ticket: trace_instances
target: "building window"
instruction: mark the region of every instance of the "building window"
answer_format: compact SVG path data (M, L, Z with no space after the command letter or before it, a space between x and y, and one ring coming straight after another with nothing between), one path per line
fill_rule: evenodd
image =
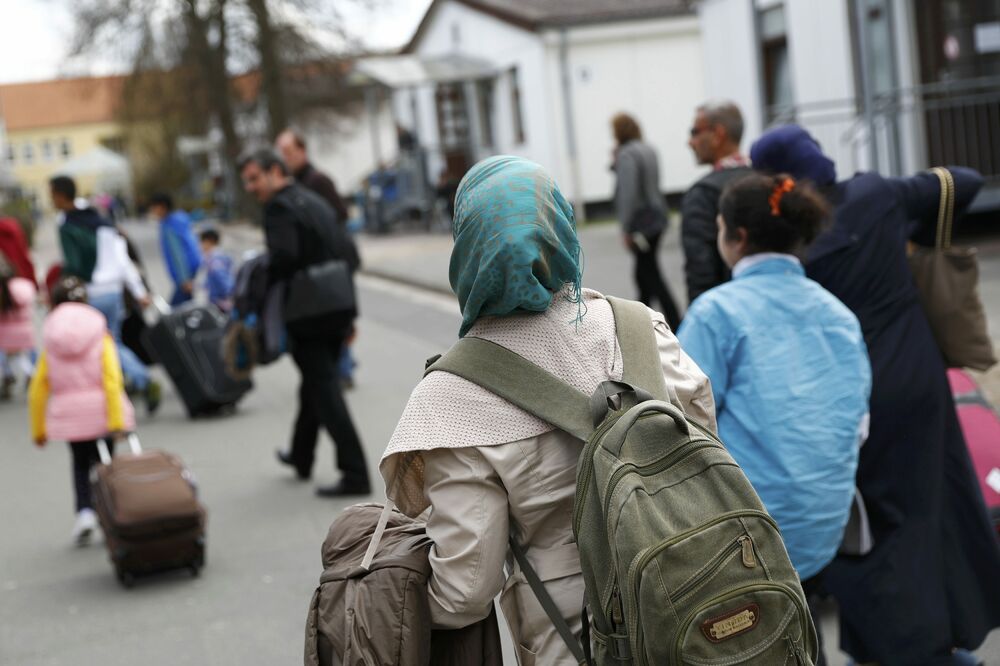
M518 71L517 67L509 69L510 77L511 105L514 137L515 143L522 144L526 141L524 122L522 112L522 102Z
M480 133L480 142L482 146L492 148L494 145L493 124L494 106L494 82L491 78L476 82L476 89L478 114Z
M106 148L114 152L121 154L125 154L125 141L124 137L118 136L101 139L101 144Z
M72 153L72 148L70 140L67 138L63 138L60 143L60 153L63 158L69 158Z
M16 148L14 144L8 143L6 147L6 159L8 163L12 164L16 162Z
M773 120L781 112L794 104L794 98L788 48L785 9L783 3L760 11L758 16L762 55L764 95L769 120Z
M25 142L22 147L22 160L24 164L29 165L33 163L34 158L34 154L33 145L29 142Z
M54 154L52 142L48 138L42 141L41 147L42 157L44 161L51 162Z

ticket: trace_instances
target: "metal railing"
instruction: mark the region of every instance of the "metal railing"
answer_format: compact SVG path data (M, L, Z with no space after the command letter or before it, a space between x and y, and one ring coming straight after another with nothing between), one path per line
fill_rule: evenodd
M768 110L771 124L799 123L812 132L829 156L836 160L842 172L873 169L889 175L896 175L942 164L961 164L979 170L991 185L1000 185L1000 77L982 77L903 88L874 96L872 120L869 126L859 100L853 98L802 104Z

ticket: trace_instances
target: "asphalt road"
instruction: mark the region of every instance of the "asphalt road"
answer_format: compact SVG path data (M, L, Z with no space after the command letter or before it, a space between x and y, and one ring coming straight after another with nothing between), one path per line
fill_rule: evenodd
M164 666L177 664L267 666L301 663L305 613L320 572L320 547L332 518L349 502L316 499L311 486L335 480L331 448L326 438L320 443L313 484L296 481L290 471L275 464L274 450L287 444L296 401L297 372L288 358L255 373L255 387L232 416L188 421L165 376L165 404L154 418L140 413L138 431L145 446L177 452L195 473L208 515L208 558L201 578L182 572L139 581L131 591L118 586L100 541L84 549L69 545L73 513L69 455L66 444L54 442L39 451L29 441L24 395L0 407L0 500L4 516L0 548L0 664L14 666L96 665L109 666ZM444 350L455 338L460 320L453 299L366 276L359 281L362 308L356 354L361 366L349 402L364 443L373 480L378 460L427 357ZM154 285L166 286L151 225L130 227L150 266ZM825 621L831 664L842 666L847 660L837 653L834 622ZM49 228L39 238L40 265L45 267L55 254ZM995 634L987 662L1000 665L1000 643Z

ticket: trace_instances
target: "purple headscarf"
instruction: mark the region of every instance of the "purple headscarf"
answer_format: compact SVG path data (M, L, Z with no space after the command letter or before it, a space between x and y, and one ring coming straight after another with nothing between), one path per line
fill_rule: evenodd
M819 187L836 183L836 172L834 162L824 155L817 141L802 127L793 124L778 127L765 132L751 147L750 157L754 168L775 173L786 173L797 179L809 180Z

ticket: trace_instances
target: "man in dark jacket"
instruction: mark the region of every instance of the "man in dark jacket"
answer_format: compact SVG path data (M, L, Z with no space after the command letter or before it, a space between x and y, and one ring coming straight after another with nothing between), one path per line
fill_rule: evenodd
M290 450L277 452L279 461L295 468L300 479L310 479L319 427L324 425L335 444L337 464L342 472L342 479L333 485L317 487L317 495L329 497L369 494L370 487L364 453L338 382L337 361L345 338L351 330L356 310L325 313L287 323L290 352L301 373L299 407ZM345 260L353 271L359 263L356 249L342 226L337 224L333 210L319 197L291 180L286 166L273 151L265 149L254 152L240 161L240 172L245 188L263 205L265 237L270 259L269 274L272 282L286 282L300 271L333 258Z
M729 280L729 272L717 249L717 226L718 204L723 189L729 182L750 173L749 160L739 152L743 129L743 119L739 109L733 102L711 102L698 107L688 142L699 164L712 166L712 171L694 184L685 195L682 202L682 242L685 255L685 271L689 303L703 292Z
M312 166L308 159L306 147L306 141L301 132L293 128L286 128L276 139L276 149L281 155L297 182L319 195L333 208L339 224L346 225L348 218L348 211L331 178ZM354 385L353 372L356 363L352 357L350 348L353 332L345 342L338 363L339 376L342 387L351 389Z
M289 127L279 134L275 143L276 148L297 182L322 197L336 213L338 223L345 225L348 219L348 210L343 200L340 196L332 179L314 167L308 160L306 141L301 132Z

